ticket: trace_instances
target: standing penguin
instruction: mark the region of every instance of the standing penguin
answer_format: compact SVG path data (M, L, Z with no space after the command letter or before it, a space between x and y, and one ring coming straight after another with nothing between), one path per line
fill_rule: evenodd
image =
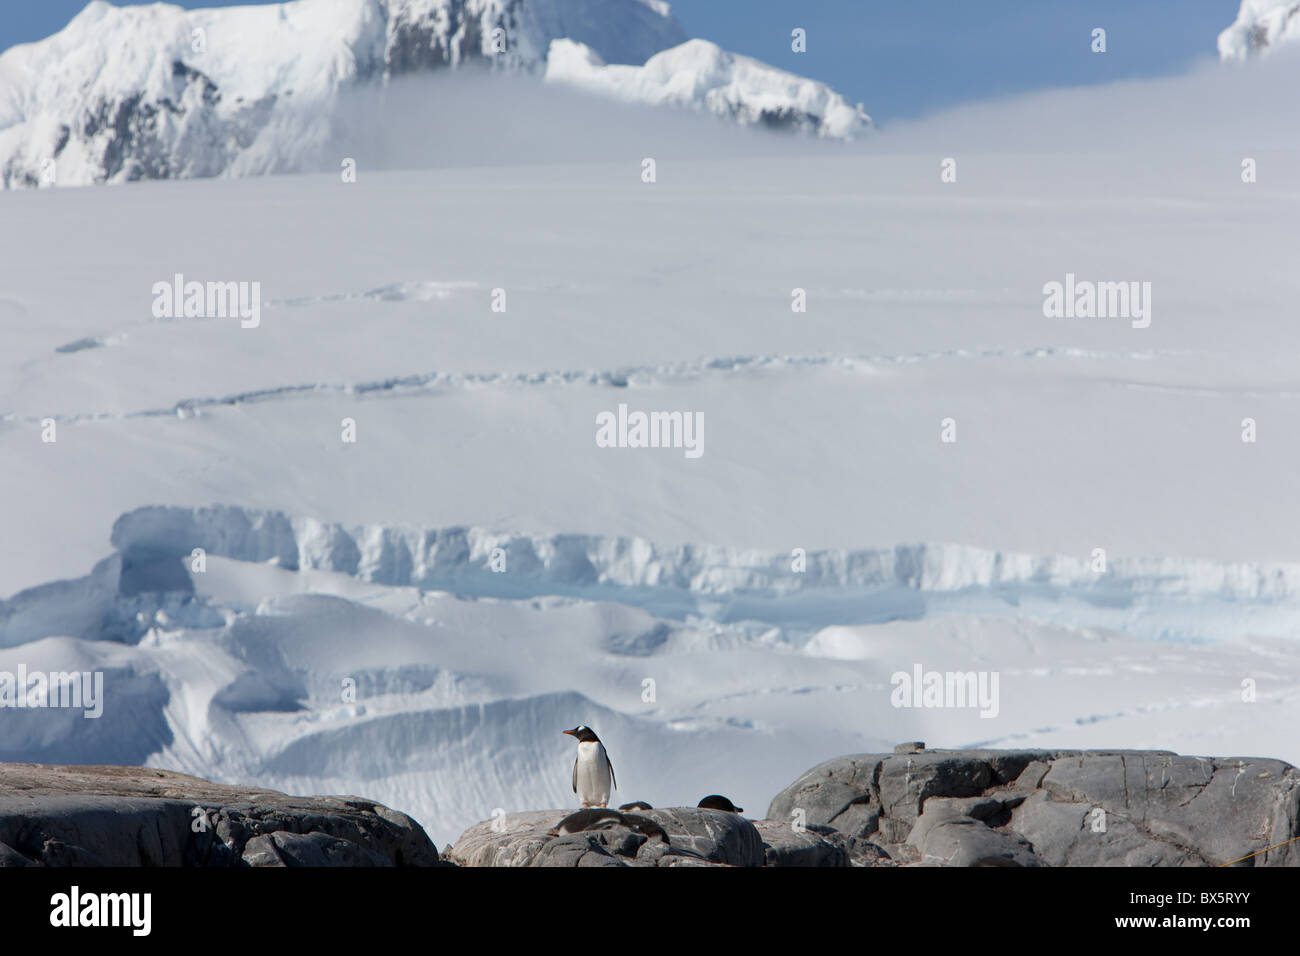
M562 732L578 739L578 752L573 769L572 784L574 792L578 795L583 807L607 807L611 791L616 785L613 769L607 753L596 733L584 725Z

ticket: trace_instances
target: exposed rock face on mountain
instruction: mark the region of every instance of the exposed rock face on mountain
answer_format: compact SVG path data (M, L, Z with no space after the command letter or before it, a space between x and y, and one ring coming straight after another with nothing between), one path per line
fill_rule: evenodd
M1300 843L1286 843L1300 834L1300 770L1273 759L1186 757L1163 751L929 751L904 749L904 753L842 756L811 769L774 799L767 813L770 820L832 827L847 837L872 841L898 863L961 866L1214 866L1241 860L1243 866L1300 866Z
M296 0L281 4L188 10L164 4L120 8L95 0L55 36L0 52L0 185L13 187L300 171L319 167L321 150L339 134L341 95L356 88L373 89L397 78L471 66L529 74L630 100L677 105L727 116L741 123L796 127L842 138L869 126L869 118L827 87L744 58L687 44L685 32L662 0ZM553 42L585 51L582 68L546 70ZM671 47L679 50L674 58L640 66ZM447 136L474 134L448 129ZM431 87L428 96L449 95Z
M1300 0L1242 0L1237 19L1218 36L1218 50L1222 59L1244 59L1265 53L1283 44L1300 39Z
M104 766L60 766L0 763L0 866L424 866L438 864L438 852L422 829L409 816L357 797L294 797L270 790L214 784L198 778L151 768Z

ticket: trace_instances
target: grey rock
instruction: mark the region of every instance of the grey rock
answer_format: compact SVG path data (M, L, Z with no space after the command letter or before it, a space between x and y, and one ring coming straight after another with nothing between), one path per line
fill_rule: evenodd
M657 865L665 867L695 866L697 867L702 866L706 867L711 866L725 866L726 864L712 862L696 857L679 854L666 854Z
M931 751L920 754L892 757L884 761L878 777L881 806L884 815L911 821L921 812L922 804L930 795L962 797L978 796L991 787L1014 779L1034 757L1013 752L973 752L968 756L959 751Z
M274 842L270 835L260 835L248 841L242 855L242 861L251 867L286 867L285 863L278 853Z
M669 808L624 815L625 823L613 816L598 820L592 826L575 833L559 833L559 823L573 815L564 810L536 811L512 814L475 824L463 833L447 855L449 861L464 866L670 866L709 863L736 866L763 866L764 843L753 823L731 812L694 808ZM646 827L647 821L658 826Z
M927 806L926 810L917 820L907 841L919 851L922 864L963 867L997 866L1026 867L1043 865L1028 841L1013 831L992 828L955 808L945 807L931 808Z
M1050 764L1041 760L1032 760L1015 780L1015 788L1031 791L1037 789L1051 768Z
M797 822L806 825L828 825L848 834L866 836L875 831L879 814L879 791L874 779L885 758L879 755L858 755L837 758L819 765L806 773L774 798L766 815L767 819L790 824Z
M896 865L889 853L877 844L860 837L849 836L830 826L811 824L805 827L806 832L815 833L827 842L844 848L848 859L848 866L865 866ZM768 823L772 821L755 821L756 827L763 823Z
M805 773L771 802L768 820L789 824L800 810L807 824L833 827L849 839L872 845L900 865L1081 865L1204 866L1231 863L1247 866L1300 865L1300 844L1287 842L1300 835L1300 771L1285 762L1266 758L1217 758L1180 756L1167 751L1016 751L970 750L851 755L830 760Z
M763 866L764 857L763 842L752 822L737 814L719 810L692 808L672 808L643 811L641 815L656 821L663 827L673 848L678 851L687 850L710 862L749 867Z
M1186 757L1168 753L1127 751L1104 754L1076 754L1054 761L1038 792L1016 812L1016 826L1034 842L1040 855L1049 862L1093 860L1095 866L1122 860L1156 860L1152 865L1222 865L1277 844L1283 845L1242 862L1248 866L1300 865L1300 850L1290 840L1300 834L1300 778L1292 765L1266 758L1210 758ZM1047 827L1052 815L1044 803L1074 807L1076 827Z
M1028 797L1017 815L1016 826L1035 846L1037 855L1050 865L1101 866L1182 866L1193 862L1192 854L1171 845L1150 840L1128 820L1107 815L1105 832L1091 830L1090 819L1095 808L1085 803L1055 802L1046 793L1040 792Z
M635 865L664 867L668 866L691 865L725 866L729 864L711 862L693 851L683 848L675 848L671 844L660 841L651 841L642 846L637 852Z
M617 849L629 847L630 830L615 834L612 829L559 836L540 846L536 855L528 862L529 866L548 867L628 866L627 860L619 858ZM636 845L632 845L632 855L635 855Z
M0 867L25 867L38 865L32 860L5 844L0 843Z
M976 797L930 797L924 804L924 815L939 809L948 809L970 817L990 827L1000 827L1009 821L1013 810L1025 801L1027 794L1019 792L1001 792L993 791Z
M261 788L223 785L169 771L127 766L58 766L5 763L0 764L0 846L0 865L12 865L14 856L48 866L275 866L437 865L438 852L422 829L409 817L369 800L352 797L296 797Z
M475 824L465 831L447 851L446 858L451 862L467 867L528 866L547 843L557 838L552 832L571 811L547 810L508 814Z
M271 835L280 857L288 867L328 867L335 866L358 867L386 867L394 865L388 858L357 843L317 831L304 834L280 831Z
M877 844L863 839L850 837L844 839L850 866L897 866L898 862L893 859L887 851Z
M763 820L753 822L764 843L765 865L773 867L845 867L850 865L847 841L830 839L809 828L798 831L788 824L770 820Z
M905 843L911 830L912 824L911 820L892 818L879 819L875 835L881 843L895 845Z

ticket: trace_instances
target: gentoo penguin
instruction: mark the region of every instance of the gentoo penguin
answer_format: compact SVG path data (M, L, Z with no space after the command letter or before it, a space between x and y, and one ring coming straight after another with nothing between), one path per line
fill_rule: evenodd
M618 806L620 811L645 810L654 809L651 805L644 801L635 801Z
M729 799L724 796L716 794L712 794L701 799L697 805L698 808L705 808L735 813L739 813L743 812L743 808L734 805Z
M578 753L575 761L572 778L573 791L578 795L583 807L607 807L612 787L616 787L616 781L609 757L597 735L584 724L562 733L576 737L578 741Z

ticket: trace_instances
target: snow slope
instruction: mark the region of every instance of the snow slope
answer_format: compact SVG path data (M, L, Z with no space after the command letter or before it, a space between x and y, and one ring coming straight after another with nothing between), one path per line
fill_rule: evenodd
M780 155L752 155L744 129L729 156L696 156L656 112L600 162L583 138L564 161L471 168L184 181L0 194L0 669L101 670L108 696L99 722L63 711L0 709L2 759L137 762L306 792L356 791L413 812L441 843L495 810L570 804L568 727L588 722L608 743L626 799L679 804L718 791L760 814L774 793L820 759L920 738L936 746L1140 747L1297 761L1300 417L1292 241L1300 198L1286 169L1298 143L1292 58L1272 58L1171 80L1057 93L968 110L846 150L807 138ZM1042 287L1067 276L1152 282L1152 321L1046 318ZM619 406L704 413L704 453L597 446L596 417ZM197 281L261 281L262 320L155 317L153 286L178 274ZM891 678L914 667L999 676L998 710L893 707ZM658 182L640 180L646 142L656 144ZM1063 117L1093 137L1041 135ZM941 160L956 155L958 182L940 182ZM1242 156L1259 159L1258 181L1241 181ZM1197 117L1225 117L1210 140Z
M796 127L843 139L865 129L870 121L827 87L687 39L666 4L644 0L296 0L281 4L188 10L164 4L120 8L94 0L61 31L48 39L0 52L0 180L6 187L251 174L337 167L340 155L355 156L365 140L349 135L353 120L347 93L410 77L425 98L461 95L437 80L446 69L473 66L530 73L633 100L689 106L750 123ZM581 72L547 65L552 43L579 45L600 65ZM642 83L627 83L615 63L632 70L671 47L672 54L646 64ZM443 139L477 135L461 127L437 131Z

